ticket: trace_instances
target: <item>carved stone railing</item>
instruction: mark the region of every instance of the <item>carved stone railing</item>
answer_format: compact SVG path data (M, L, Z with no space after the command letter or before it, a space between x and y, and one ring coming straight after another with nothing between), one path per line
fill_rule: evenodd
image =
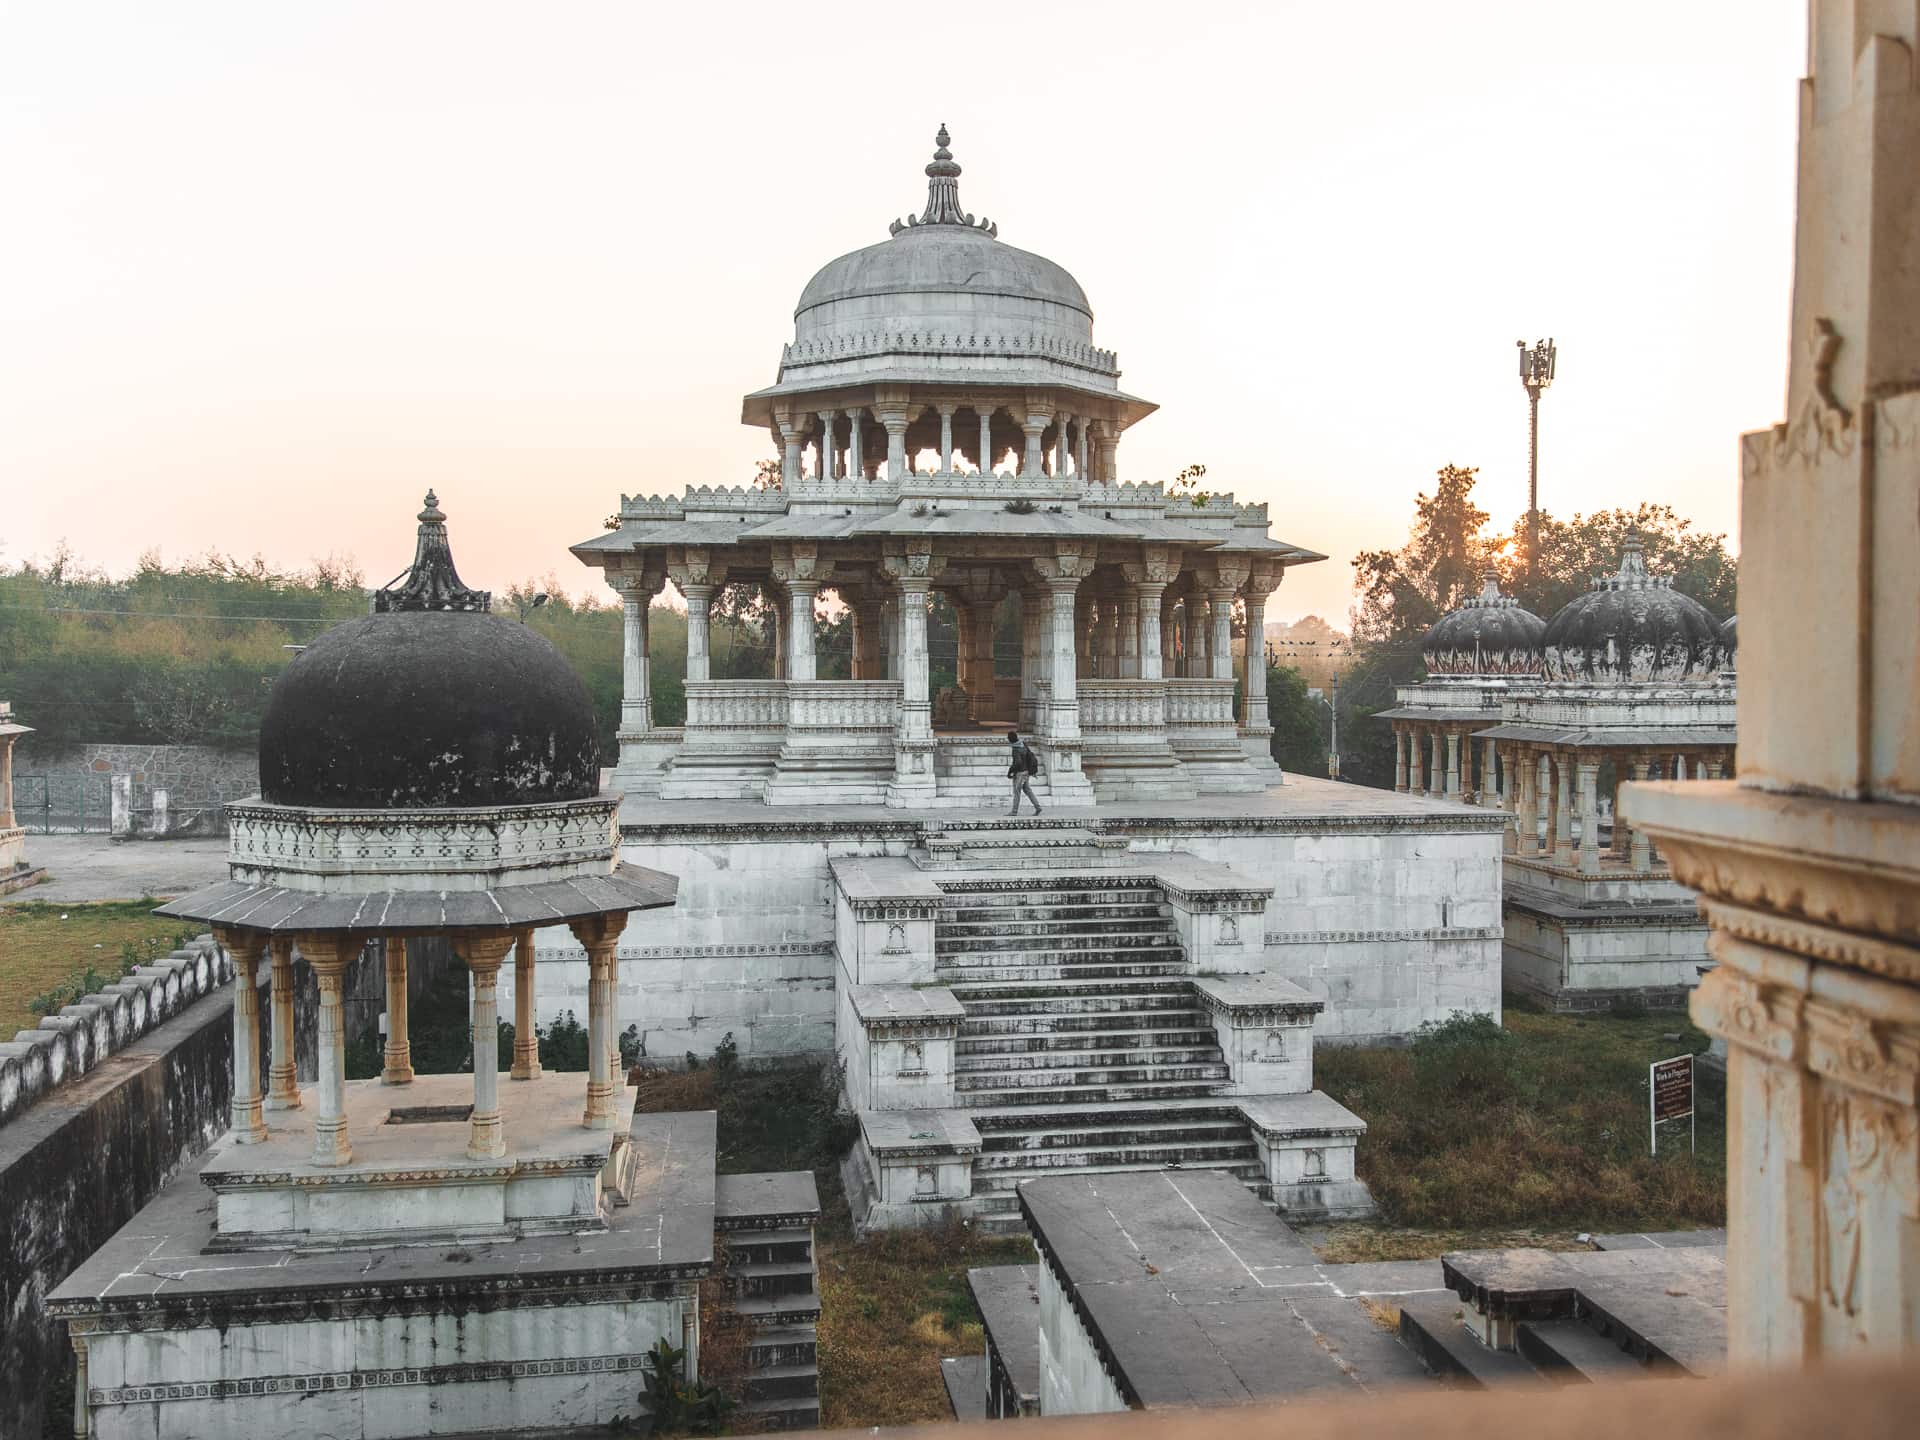
M1113 378L1119 374L1116 352L1051 335L988 336L936 331L880 331L799 341L782 346L782 370L888 355L936 355L993 356L1020 359L1039 359Z
M1090 741L1099 738L1149 734L1164 737L1168 722L1167 684L1161 680L1121 679L1083 679L1078 682L1081 734Z
M896 725L904 685L898 681L813 680L785 682L788 701L786 724L789 731L874 732L891 733Z
M1235 682L1231 679L1195 678L1176 678L1165 681L1167 700L1167 724L1172 731L1188 733L1221 729L1232 732L1236 730L1234 707Z
M720 732L738 735L756 732L777 734L786 728L788 713L788 681L758 679L730 680L690 680L685 683L686 705L686 737L689 745Z

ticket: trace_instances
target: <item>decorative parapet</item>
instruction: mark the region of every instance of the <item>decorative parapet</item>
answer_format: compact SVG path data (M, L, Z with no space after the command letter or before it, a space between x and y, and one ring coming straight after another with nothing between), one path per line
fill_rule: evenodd
M368 888L427 891L488 889L605 872L616 848L618 796L537 805L411 810L361 810L276 805L256 801L229 806L231 879L248 884L284 883L303 890L352 894Z
M81 1075L233 977L231 959L209 934L151 964L138 966L126 977L41 1020L37 1029L19 1031L11 1042L0 1045L0 1126L5 1124L22 1109L67 1080Z
M925 331L887 331L825 337L783 345L780 377L784 382L787 371L857 359L893 355L936 356L989 356L1018 359L1039 359L1117 379L1120 373L1116 352L1047 335L983 335Z

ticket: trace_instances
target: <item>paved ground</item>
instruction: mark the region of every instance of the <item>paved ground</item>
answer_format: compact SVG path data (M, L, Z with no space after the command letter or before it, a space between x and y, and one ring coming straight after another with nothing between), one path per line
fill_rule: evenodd
M45 867L51 879L8 899L72 903L98 900L137 899L145 895L172 897L226 878L227 841L224 837L155 841L139 840L115 841L102 834L79 835L28 835L27 852L31 863Z

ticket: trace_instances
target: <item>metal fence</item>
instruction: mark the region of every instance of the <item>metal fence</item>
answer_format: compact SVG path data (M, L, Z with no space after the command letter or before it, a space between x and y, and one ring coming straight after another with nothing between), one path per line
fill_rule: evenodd
M110 777L105 774L68 774L16 774L14 778L14 805L16 822L31 833L109 833L111 826Z

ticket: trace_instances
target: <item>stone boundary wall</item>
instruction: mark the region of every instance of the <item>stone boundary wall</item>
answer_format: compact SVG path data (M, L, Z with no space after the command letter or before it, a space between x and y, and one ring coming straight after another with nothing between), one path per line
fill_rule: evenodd
M79 1077L233 978L231 959L208 935L151 964L137 966L130 975L41 1020L37 1029L18 1031L11 1042L0 1044L0 1127L34 1101L68 1081Z
M255 748L222 749L209 746L88 743L61 746L35 745L29 736L15 746L16 778L45 775L54 779L55 825L62 823L59 807L80 797L83 785L103 786L112 775L130 775L134 833L148 833L155 789L168 793L168 835L224 834L224 805L258 793L260 786ZM19 822L32 828L36 817L23 813Z
M228 1127L231 1092L231 991L223 987L188 995L186 975L173 979L179 997L160 1022L19 1112L0 1131L0 1374L0 1436L40 1437L49 1401L59 1409L71 1395L71 1352L64 1326L44 1317L45 1297ZM149 985L149 999L166 1006L168 983Z

